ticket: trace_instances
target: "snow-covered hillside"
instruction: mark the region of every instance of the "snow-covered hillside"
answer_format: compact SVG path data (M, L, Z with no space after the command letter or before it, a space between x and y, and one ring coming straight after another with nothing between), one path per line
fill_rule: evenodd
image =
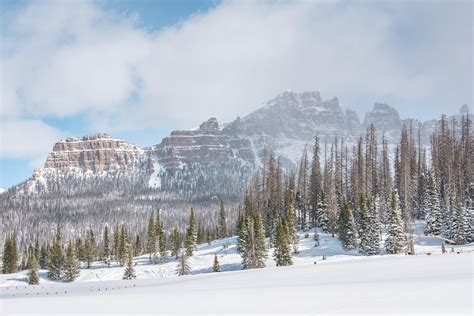
M390 305L390 312L428 313L434 311L448 314L452 312L470 313L472 291L470 285L473 280L472 264L474 244L448 248L448 253L441 255L440 239L419 234L415 239L417 256L396 255L362 256L355 251L345 252L337 238L320 232L320 245L314 248L314 232L310 231L306 237L306 233L299 232L299 253L293 256L294 267L276 267L269 250L266 268L252 271L241 271L241 258L236 251L236 237L213 241L211 245L201 244L190 261L193 276L176 277L177 262L173 257L160 264L149 264L147 255L134 258L137 280L129 281L121 280L124 268L117 266L108 267L97 261L91 269L82 269L79 277L73 284L51 281L46 278L46 271L41 271L40 286L29 286L26 282L26 272L0 276L0 286L3 314L33 311L40 313L68 313L70 306L74 306L74 311L83 313L104 311L110 313L124 312L131 313L148 311L173 312L209 312L216 313L277 312L281 313L300 312L340 312L344 313L363 312L382 312ZM212 274L212 265L216 253L223 272ZM354 290L365 294L353 296ZM51 309L52 296L55 310ZM422 231L421 223L417 230ZM235 301L238 294L239 302Z

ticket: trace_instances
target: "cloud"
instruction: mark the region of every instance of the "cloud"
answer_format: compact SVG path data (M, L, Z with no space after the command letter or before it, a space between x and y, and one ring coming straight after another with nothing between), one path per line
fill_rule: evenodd
M19 158L31 160L35 167L39 166L43 163L47 153L51 150L55 142L65 135L59 130L46 124L40 120L24 119L10 119L1 122L0 153L0 158Z
M105 9L96 2L34 1L16 14L5 30L5 46L2 50L2 94L0 108L2 117L21 119L25 117L40 120L45 117L69 117L86 112L92 129L117 130L134 130L159 126L182 128L193 126L213 115L225 121L247 113L263 102L286 89L299 91L318 90L326 97L337 95L346 107L366 110L374 101L388 101L405 113L416 111L427 117L437 116L439 112L452 112L449 106L472 102L472 2L441 3L416 2L392 4L302 1L225 1L207 11L196 14L178 24L159 30L137 27L136 17Z

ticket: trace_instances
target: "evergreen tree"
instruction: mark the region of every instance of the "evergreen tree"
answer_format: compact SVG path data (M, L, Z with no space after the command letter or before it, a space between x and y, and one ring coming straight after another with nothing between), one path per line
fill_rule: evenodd
M239 215L238 231L238 235L237 252L239 253L243 253L246 248L246 243L248 236L246 218L245 216L241 215L240 217Z
M33 253L29 255L28 265L29 269L28 276L28 284L32 285L36 285L39 284L38 267L38 262L36 257Z
M154 212L152 211L150 215L149 220L147 232L147 244L146 249L149 254L149 258L150 262L155 261L156 259L156 246L157 248L156 241L155 223L154 218Z
M122 223L120 235L120 240L118 252L118 256L120 264L121 266L125 265L127 259L127 255L128 237L125 229L125 225L123 224Z
M401 252L404 246L404 238L403 227L400 212L397 203L397 198L396 194L393 190L392 193L390 207L391 210L388 222L389 220L387 232L388 235L385 241L385 246L387 253L392 254L396 254Z
M90 229L87 233L87 237L85 241L85 257L88 270L91 266L91 263L96 259L97 251L95 239L92 229Z
M180 254L178 264L177 271L176 271L178 276L187 275L191 274L191 270L188 261L188 257L185 250L183 249Z
M118 224L115 225L114 236L113 254L115 258L116 263L120 261L119 255L120 241L119 228ZM79 254L79 258L81 258L81 257ZM81 260L83 259L79 259Z
M126 260L125 269L123 279L125 280L129 280L137 278L134 270L133 265L132 248L129 242L125 243L127 244L125 248L126 256L127 259Z
M47 269L48 267L48 253L47 246L43 244L41 247L40 252L39 267L42 269Z
M213 266L213 272L220 272L220 267L218 259L217 254L215 254Z
M69 243L66 250L66 255L64 269L64 280L67 282L72 282L78 277L80 273L79 268L79 262L76 255L75 250L72 244L70 243Z
M11 266L11 251L12 253L11 246L11 242L10 237L6 237L4 243L3 253L2 262L2 273L4 274L8 274L12 272L10 270Z
M103 250L103 255L104 263L108 263L110 259L110 245L109 236L108 227L106 224L104 228L103 245L104 243Z
M158 208L155 224L156 242L159 253L163 259L166 255L166 240L164 228L160 218L160 211Z
M197 238L196 225L193 208L191 208L190 218L189 223L189 225L186 230L186 233L184 245L186 250L186 255L188 256L192 256L196 243Z
M142 246L140 238L140 237L137 233L134 246L133 248L134 250L134 256L140 256L142 253Z
M461 245L466 244L469 236L469 228L467 212L467 208L460 204L459 198L457 198L455 205L455 221L452 222L453 228L452 226L454 240L456 244Z
M245 222L246 227L245 230L247 235L243 244L245 247L243 250L241 255L243 259L242 263L244 269L262 268L265 267L266 251L264 231L262 225L260 216L257 212L257 214L247 214Z
M287 217L288 235L289 241L293 248L293 252L297 253L298 249L298 240L296 223L295 200L294 194L292 190L288 190L287 197Z
M438 235L441 233L442 223L442 216L440 206L440 202L434 179L433 174L429 176L426 195L425 208L426 223L425 234L428 235Z
M344 200L344 204L339 216L339 237L341 241L343 249L347 251L357 248L357 236L354 218L352 211L350 208L347 200Z
M181 243L179 234L178 229L176 226L173 230L172 235L172 241L171 239L172 245L172 251L171 255L176 257L177 258L178 258L180 245Z
M316 215L317 213L317 221L319 226L322 230L323 232L327 233L329 230L329 219L326 200L326 196L324 192L325 191L321 191L321 196L318 202L317 210Z
M60 228L58 223L57 227L55 239L51 248L50 253L48 257L49 258L48 267L48 277L53 280L57 280L61 279L62 275L63 261L64 263L63 248L61 242L61 233Z
M379 245L379 232L377 224L376 225L377 216L374 216L374 207L366 206L364 197L361 195L360 202L359 212L360 216L360 236L359 253L366 255L373 255L378 254L380 250ZM368 204L370 205L370 199Z
M221 239L225 238L228 236L227 229L226 219L224 203L222 199L220 200L220 204L219 221L218 219L219 227L218 226L219 237Z
M286 224L283 219L279 219L277 225L275 240L275 247L273 255L275 261L277 266L285 266L292 265L292 259L290 253L290 239L288 235L288 229Z

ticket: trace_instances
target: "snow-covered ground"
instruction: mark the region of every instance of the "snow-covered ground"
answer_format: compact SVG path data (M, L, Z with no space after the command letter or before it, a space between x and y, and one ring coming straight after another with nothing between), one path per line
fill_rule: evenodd
M102 263L96 262L91 269L82 269L80 277L72 284L51 281L46 278L46 271L41 271L41 280L38 286L27 286L25 272L0 276L0 315L28 312L51 314L56 313L139 313L143 312L180 313L284 313L386 313L459 313L472 314L473 244L454 247L454 253L448 245L448 253L442 255L439 239L418 235L415 240L416 256L397 255L361 256L356 251L344 252L337 238L320 233L320 247L314 247L313 232L307 237L300 233L299 253L293 256L295 266L276 268L270 252L266 268L250 271L241 271L241 258L236 252L236 237L215 241L211 245L201 244L190 261L193 276L179 277L175 275L177 263L173 258L168 258L168 262L157 264L149 264L147 255L135 258L137 281L122 281L123 267L105 267ZM217 253L222 273L210 273L215 253ZM417 232L422 232L422 223L417 228ZM321 260L324 254L328 260Z

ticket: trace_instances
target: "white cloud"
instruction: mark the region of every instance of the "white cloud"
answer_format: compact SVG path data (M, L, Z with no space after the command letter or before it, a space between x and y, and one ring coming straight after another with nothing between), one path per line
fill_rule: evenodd
M137 27L133 18L104 10L93 2L43 2L35 1L20 13L6 31L5 47L2 51L2 93L0 109L2 117L33 117L39 119L46 116L64 117L86 112L94 129L135 129L165 125L178 128L194 126L211 116L216 116L225 121L244 114L283 90L319 90L326 97L338 95L346 107L365 109L372 105L356 103L360 100L399 102L396 106L406 113L416 107L430 118L442 111L451 113L450 106L468 102L472 89L472 16L464 9L473 5L469 2L457 2L455 6L443 1L434 6L427 2L378 5L371 3L288 1L225 1L209 11L192 16L181 23L159 31L153 31Z
M57 129L46 124L40 120L22 119L11 119L1 122L0 135L0 158L24 158L32 160L36 168L41 160L43 164L47 153L51 150L55 142L63 136L62 132Z

